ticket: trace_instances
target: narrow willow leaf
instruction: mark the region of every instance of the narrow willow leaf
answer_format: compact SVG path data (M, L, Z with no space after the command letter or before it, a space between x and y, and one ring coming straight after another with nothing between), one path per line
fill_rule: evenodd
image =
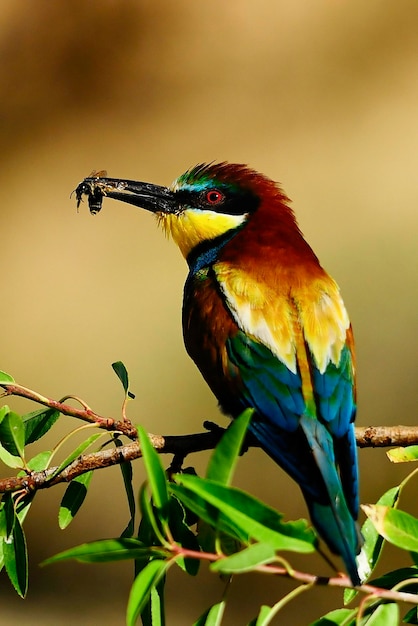
M0 370L0 384L14 383L15 381L12 376L3 371Z
M418 625L418 607L415 606L407 612L402 621L409 624Z
M13 411L9 411L0 422L0 440L2 445L8 452L14 456L20 456L23 460L24 456L25 434L22 417Z
M83 442L69 455L66 458L57 468L49 478L50 480L57 475L77 458L91 445L100 437L102 436L102 433L96 433L88 438Z
M360 579L364 582L369 579L379 560L383 547L384 541L383 537L379 534L374 525L370 519L366 519L361 529L361 531L364 541L361 551L357 558L357 562ZM393 507L395 506L399 498L401 487L395 486L384 493L375 504ZM348 605L358 593L355 589L346 589L344 592L344 603Z
M26 596L28 585L28 561L26 541L24 533L18 517L16 515L12 532L7 539L3 540L3 554L5 569L10 580L17 593L23 598Z
M83 544L62 552L49 558L42 562L42 566L66 560L73 560L86 563L107 562L136 559L148 559L157 553L151 550L140 541L132 538L128 539L118 539L108 539L95 541Z
M7 416L10 411L10 409L8 405L2 405L4 406L0 407L0 424L6 416Z
M142 427L138 427L138 433L145 466L152 494L153 501L160 514L163 521L167 523L169 501L166 475L159 456L153 447L146 432Z
M25 443L26 445L34 442L43 437L57 421L60 415L59 411L52 409L41 409L43 410L34 411L24 415L22 418L25 431Z
M32 503L35 496L35 492L31 492L33 493L29 493L24 497L19 499L18 503L16 507L16 513L20 523L22 525L28 513Z
M152 504L148 497L146 486L144 483L141 488L139 494L139 504L142 515L141 523L140 524L138 537L148 545L158 544L159 545L163 545L165 541L160 529L157 519L158 511Z
M250 571L258 566L274 562L276 559L276 550L269 544L257 543L251 545L245 549L230 556L219 560L211 564L210 569L213 571L232 574L235 573L242 573Z
M7 494L0 503L0 544L1 570L4 565L4 561L3 542L8 538L12 531L14 522L13 518L11 522L7 519L7 516L5 502L5 498L9 497L11 499L9 494Z
M16 519L18 519L21 525L23 524L32 502L35 495L33 492L19 498L17 506L15 504L12 493L5 493L3 496L0 508L0 537L2 537L6 540L11 536Z
M354 622L349 620L355 620L357 613L357 609L351 609L342 608L333 610L309 625L312 626L354 626ZM257 624L257 626L263 626Z
M386 452L389 459L394 463L401 463L414 461L418 461L418 445L410 445L412 446L393 448Z
M165 582L166 577L164 575L156 585L152 587L149 599L141 613L142 626L165 626L165 604L164 600Z
M217 604L216 604L211 607L195 622L193 626L220 626L223 616L225 609L226 603L227 602L223 601Z
M81 507L85 499L93 475L93 471L89 471L77 477L71 481L66 490L62 499L59 511L58 522L59 520L59 527L63 530L70 524Z
M380 505L363 505L362 508L377 530L386 540L400 548L414 552L418 552L418 519L403 511Z
M3 548L4 540L3 540L0 535L0 573L4 566L4 553Z
M215 525L209 523L202 518L199 521L197 529L199 534L197 535L200 548L203 552L217 552L219 549L222 554L226 556L234 554L248 545L248 535L245 535L241 540L237 538L241 531L227 533L223 531L223 526L222 521L216 521ZM218 517L222 517L220 513Z
M4 464L13 469L22 468L23 462L20 456L15 456L7 450L0 444L0 459Z
M136 511L135 498L133 492L133 487L131 482L128 482L127 477L130 472L131 476L131 480L132 482L132 467L130 462L120 464L121 471L124 481L125 488L125 492L127 496L130 515L129 520L125 528L121 533L121 537L132 537L134 533L135 529L135 517Z
M121 535L123 537L130 537L134 535L135 522L136 506L132 483L133 477L132 462L125 462L119 465L123 480L125 491L127 497L130 516L129 522ZM115 439L115 445L118 447L122 446L122 443L119 439Z
M414 566L409 567L399 568L398 569L388 572L381 576L370 581L373 586L390 589L402 583L407 579L411 579L410 583L402 585L402 591L416 593L418 589L418 567Z
M194 512L199 519L207 524L210 528L205 530L200 523L199 540L203 540L204 551L214 551L216 538L222 534L243 544L250 544L250 538L248 533L242 530L242 528L233 521L230 516L226 516L215 507L211 505L202 497L198 495L193 491L188 489L182 485L170 484L170 490L181 502L185 507ZM201 538L202 530L204 536Z
M161 584L161 579L159 583L151 589L151 594L150 598L151 606L151 612L152 626L165 626L165 617L164 594L164 585Z
M272 607L271 607L267 605L262 605L259 612L258 616L249 623L248 626L267 626L269 623L269 615L271 612Z
M214 481L227 485L231 483L233 475L246 434L249 423L253 414L253 409L247 409L236 419L231 424L225 432L220 441L217 445L212 455L208 465L206 477Z
M127 370L125 366L122 361L118 361L113 363L112 362L112 367L122 384L122 385L126 395L127 394L129 389L129 379Z
M9 533L8 532L5 507L5 498L8 496L4 496L2 501L0 501L0 538L7 538ZM12 522L11 527L14 526Z
M149 562L142 570L135 579L131 589L127 609L127 614L126 618L127 626L135 626L136 620L142 612L149 599L152 590L158 583L165 574L170 564L166 560L154 559Z
M3 536L7 541L11 536L16 518L16 514L13 497L11 493L6 493L2 499L2 511L4 515L4 523L2 523L2 530Z
M35 471L44 471L48 467L49 461L52 455L52 451L45 451L39 453L33 457L27 462L27 466L30 470Z
M224 522L228 520L232 528L237 528L244 532L249 537L263 543L268 543L278 550L288 550L300 552L314 552L316 538L314 533L305 520L300 520L293 522L283 522L281 514L243 491L191 475L180 474L176 476L176 482L200 497L199 505L206 505L204 519L210 523L213 518L213 514L210 510L210 505L222 513ZM174 488L174 493L182 500L181 490ZM193 509L190 502L185 504Z
M169 519L169 526L174 540L183 548L199 553L200 551L200 546L196 536L189 527L186 522L186 515L183 507L177 498L170 496ZM175 562L185 571L189 574L194 576L198 574L200 563L198 558L190 558L178 557Z
M399 624L399 606L395 603L386 603L384 604L380 604L370 617L366 622L367 626L386 626Z

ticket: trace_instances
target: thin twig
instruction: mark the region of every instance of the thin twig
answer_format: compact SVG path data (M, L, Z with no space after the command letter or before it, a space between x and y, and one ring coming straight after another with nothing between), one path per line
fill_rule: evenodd
M290 573L286 568L272 564L255 566L254 571L283 576L287 577L307 585L339 587L342 588L354 588L348 576L343 574L332 577L318 576L313 574L292 569ZM418 605L418 595L406 592L401 592L394 589L387 589L378 587L368 584L363 584L358 586L354 587L357 591L367 594L371 594L375 598L405 602ZM178 545L171 546L176 552L184 557L199 559L214 562L222 560L223 555L199 551L191 550Z
M15 383L2 383L0 387L5 390L4 396L12 395L28 399L52 409L56 410L65 415L77 418L90 423L95 423L101 428L111 431L118 431L131 439L137 439L137 431L129 420L117 420L101 416L93 411L82 401L78 398L68 395L63 398L65 399L72 398L83 404L84 409L78 409L72 406L42 395L32 390Z

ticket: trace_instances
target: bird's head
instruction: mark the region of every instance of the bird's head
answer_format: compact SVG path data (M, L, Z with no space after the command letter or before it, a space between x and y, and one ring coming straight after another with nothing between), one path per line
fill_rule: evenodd
M281 222L284 227L295 224L294 214L287 204L288 200L277 183L244 165L224 163L214 164L200 164L187 171L174 181L170 188L146 183L127 180L104 178L88 178L80 184L76 191L78 200L83 193L88 193L90 198L99 196L99 209L102 195L129 203L153 212L167 234L171 235L179 247L185 258L199 245L242 229L257 214L262 212L266 219L265 228L271 227L269 216L274 214L273 220L276 224Z

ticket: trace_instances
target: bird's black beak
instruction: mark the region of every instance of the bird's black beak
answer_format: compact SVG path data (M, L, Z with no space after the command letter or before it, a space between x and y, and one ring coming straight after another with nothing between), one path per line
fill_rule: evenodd
M90 212L94 214L100 211L102 206L103 197L108 197L131 204L155 213L173 213L176 209L176 205L174 193L169 188L148 183L122 179L110 178L94 173L83 180L74 191L77 201L77 207L79 206L83 195L87 195Z

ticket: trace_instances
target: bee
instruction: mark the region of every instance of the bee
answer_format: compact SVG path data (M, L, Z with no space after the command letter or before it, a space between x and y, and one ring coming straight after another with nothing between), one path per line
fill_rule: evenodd
M102 207L102 201L105 194L105 185L100 183L100 178L107 177L107 171L103 170L97 171L93 170L90 175L83 180L71 194L75 193L77 202L77 209L78 209L84 195L88 195L88 202L90 213L94 215L100 211Z

